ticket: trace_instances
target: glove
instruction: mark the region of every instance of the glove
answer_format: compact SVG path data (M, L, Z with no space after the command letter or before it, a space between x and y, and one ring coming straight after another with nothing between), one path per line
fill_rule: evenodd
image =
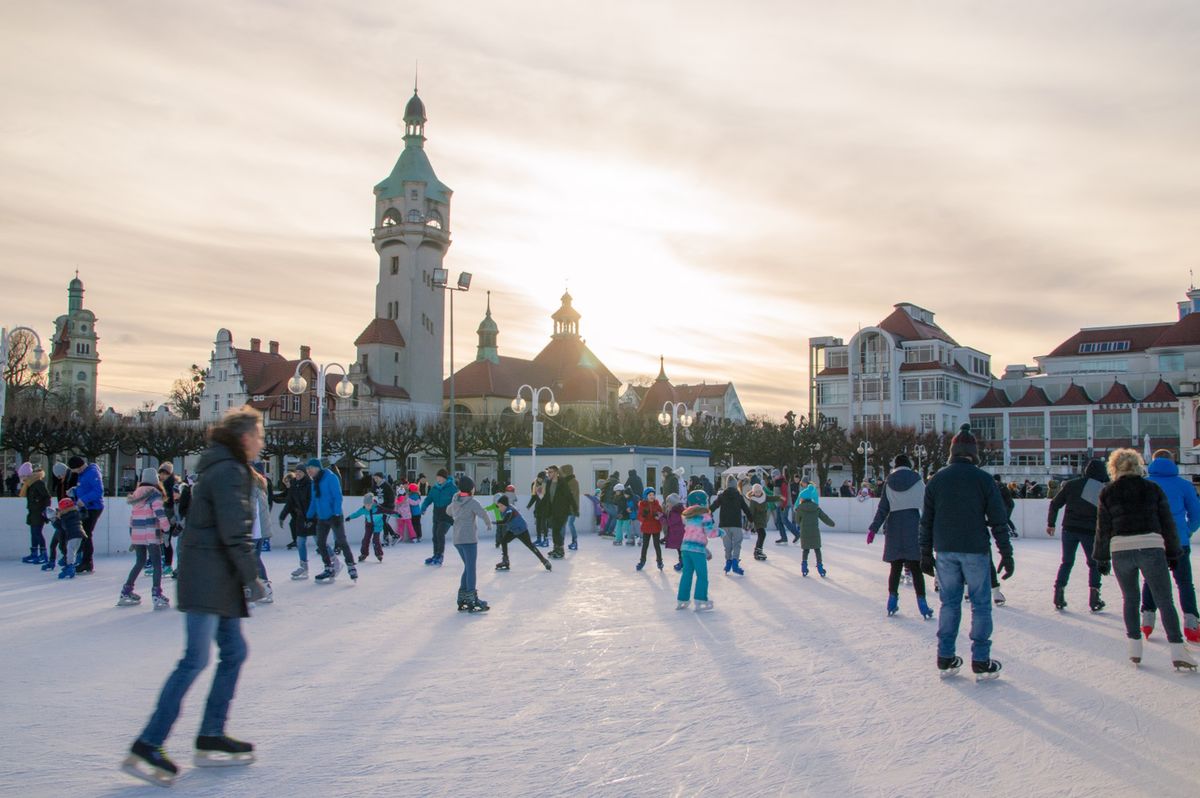
M264 584L260 579L256 579L244 588L245 597L248 602L256 602L262 599L266 594L266 589Z
M1098 572L1102 575L1106 576L1111 573L1111 560L1097 560L1096 563Z
M1001 575L1001 579L1008 580L1013 574L1015 567L1015 563L1012 554L1006 554L1001 557L998 569Z
M875 538L876 534L875 530L871 530L868 534L866 539L867 545L872 544Z
M920 567L923 573L930 576L936 576L936 563L931 551L927 553L922 553Z

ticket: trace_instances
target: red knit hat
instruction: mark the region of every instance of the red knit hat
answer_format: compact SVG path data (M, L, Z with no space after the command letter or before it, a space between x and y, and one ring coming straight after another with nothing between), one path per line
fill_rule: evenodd
M63 512L68 511L74 509L74 505L73 501L69 498L64 498L58 502L58 511Z

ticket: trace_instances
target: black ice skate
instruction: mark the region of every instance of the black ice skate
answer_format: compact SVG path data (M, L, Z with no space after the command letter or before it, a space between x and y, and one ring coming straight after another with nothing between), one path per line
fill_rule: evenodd
M130 753L122 763L121 770L134 777L162 787L168 787L172 785L178 773L178 768L166 755L162 748L155 748L139 740L131 746Z
M990 659L986 661L972 661L972 670L976 677L977 682L998 679L1001 669L1001 663Z
M937 659L937 666L942 678L954 676L958 674L963 664L963 660L959 656L949 657L939 657Z
M220 736L197 736L195 745L194 764L199 767L218 767L241 766L253 763L256 759L253 745L224 735Z

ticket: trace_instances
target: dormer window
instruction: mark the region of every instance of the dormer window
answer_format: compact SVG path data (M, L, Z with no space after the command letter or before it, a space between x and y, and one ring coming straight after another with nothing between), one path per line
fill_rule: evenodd
M1118 352L1124 352L1130 350L1130 341L1126 340L1119 341L1111 341L1083 343L1079 345L1079 354L1088 354Z

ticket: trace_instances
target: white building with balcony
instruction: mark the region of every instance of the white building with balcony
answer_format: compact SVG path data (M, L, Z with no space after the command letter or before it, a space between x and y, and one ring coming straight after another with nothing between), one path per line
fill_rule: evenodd
M839 338L812 339L812 395L816 413L850 431L890 425L914 428L920 432L951 432L967 420L969 409L987 393L992 384L989 354L960 344L934 322L934 313L911 303L901 303L881 323L861 329L845 343Z

